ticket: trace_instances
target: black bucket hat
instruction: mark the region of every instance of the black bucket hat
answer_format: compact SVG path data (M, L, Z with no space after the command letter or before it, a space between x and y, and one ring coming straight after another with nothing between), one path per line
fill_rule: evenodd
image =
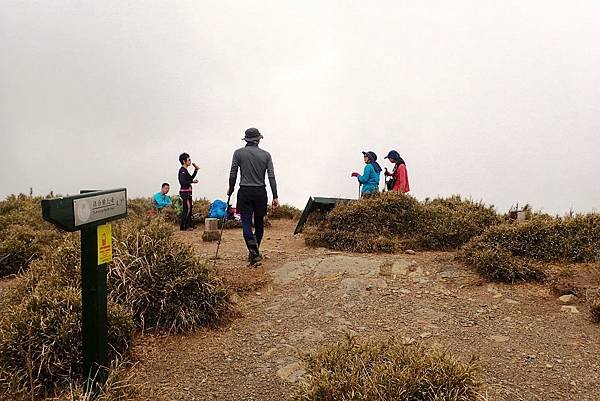
M263 138L263 136L259 131L258 129L254 128L248 128L245 132L245 137L242 139L248 142L253 142Z

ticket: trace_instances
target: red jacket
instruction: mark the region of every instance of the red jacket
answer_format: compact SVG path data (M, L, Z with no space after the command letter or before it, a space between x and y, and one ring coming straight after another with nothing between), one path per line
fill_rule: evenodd
M405 164L401 164L396 167L394 171L395 179L395 183L392 191L394 191L406 193L410 191L407 170Z

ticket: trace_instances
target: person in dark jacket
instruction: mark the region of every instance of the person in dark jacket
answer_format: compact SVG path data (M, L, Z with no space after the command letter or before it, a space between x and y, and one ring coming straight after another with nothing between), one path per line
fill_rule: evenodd
M388 182L388 189L391 191L406 193L410 191L407 171L405 162L396 150L391 150L386 157L390 162L394 164L394 168L392 173L388 172L387 167L385 171L385 175L390 178Z
M361 185L361 197L368 197L379 192L379 188L380 174L382 170L380 166L377 162L377 156L374 152L370 151L368 152L362 152L363 154L365 165L364 170L362 175L356 172L352 173L352 177L356 177Z
M237 196L237 210L241 215L244 239L249 252L248 259L251 265L255 265L261 261L260 246L264 231L264 218L267 213L268 200L265 181L265 174L267 174L273 198L272 206L275 210L279 205L277 187L271 155L259 147L259 142L263 137L257 128L250 128L245 131L246 146L238 149L234 152L230 171L228 197L234 192L238 171L240 169L240 185ZM254 233L252 228L254 223Z
M180 218L180 229L182 231L193 228L192 221L192 184L199 182L195 178L199 168L194 162L193 164L188 153L182 153L179 157L179 159L181 166L178 173L178 178L180 186L180 191L179 193L182 200L183 208ZM193 174L189 173L188 169L192 164L194 168Z

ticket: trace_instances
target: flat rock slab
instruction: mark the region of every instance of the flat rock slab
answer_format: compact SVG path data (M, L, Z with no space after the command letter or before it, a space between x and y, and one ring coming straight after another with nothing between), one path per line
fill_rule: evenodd
M382 261L367 258L341 255L335 255L321 260L314 268L314 278L322 278L339 275L354 277L358 276L369 277L374 277L378 276L382 262Z
M271 273L276 284L286 285L305 276L312 276L315 278L328 279L332 279L344 277L377 277L383 262L381 260L362 257L339 255L327 255L329 256L312 258L301 261L288 262Z
M340 283L339 288L340 293L350 295L354 295L359 294L370 291L377 288L387 288L387 284L386 281L380 278L347 277L342 279Z

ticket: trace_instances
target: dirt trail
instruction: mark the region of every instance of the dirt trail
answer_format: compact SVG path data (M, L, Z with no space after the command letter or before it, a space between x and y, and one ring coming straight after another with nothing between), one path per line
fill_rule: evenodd
M260 269L247 268L244 261L246 254L240 229L225 231L219 268L233 288L262 287L235 297L241 316L222 329L201 331L192 335L173 337L145 337L135 348L142 362L138 366L141 378L148 383L145 396L155 400L284 400L291 394L294 384L303 374L298 355L331 342L342 340L348 332L360 339L398 337L438 344L465 359L477 356L490 400L600 400L600 389L597 384L600 378L600 326L590 323L585 304L576 304L579 313L564 311L546 287L541 285L509 285L488 284L455 260L453 253L419 253L415 255L364 255L343 253L305 247L302 238L293 237L293 222L277 221L266 233L263 250L267 258ZM182 240L192 243L200 255L211 258L217 244L201 242L201 229L181 236Z

